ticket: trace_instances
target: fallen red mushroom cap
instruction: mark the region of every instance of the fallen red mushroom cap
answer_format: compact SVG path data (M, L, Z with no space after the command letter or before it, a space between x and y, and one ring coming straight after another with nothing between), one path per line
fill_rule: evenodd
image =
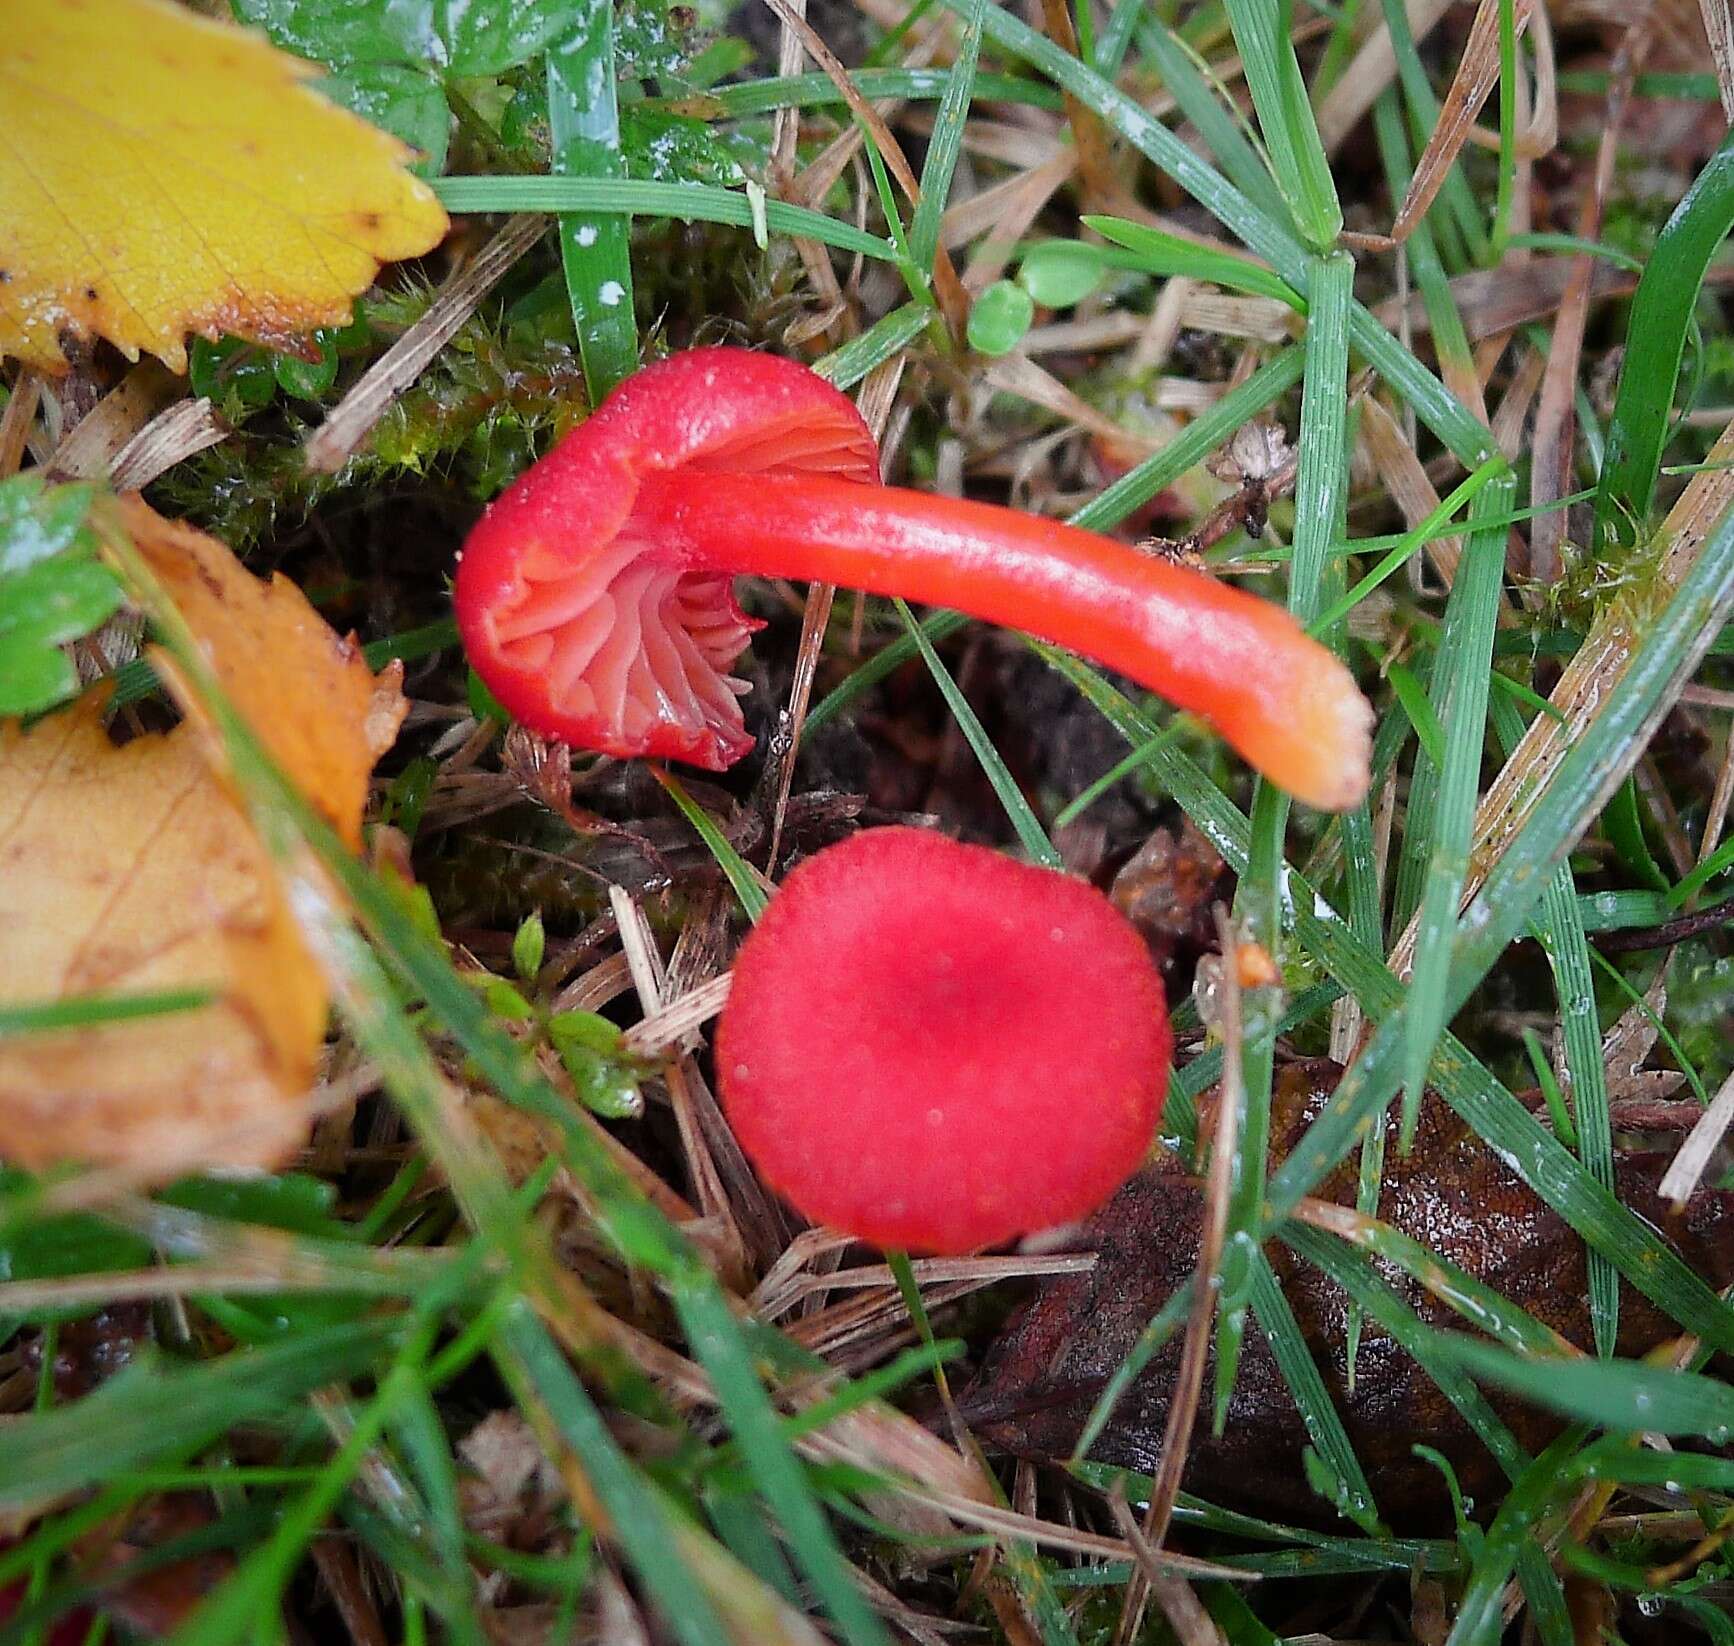
M1251 764L1305 802L1336 810L1358 803L1367 788L1372 712L1345 667L1273 604L1095 534L1003 508L878 485L876 443L849 400L799 363L748 351L700 348L640 371L491 505L466 542L453 591L459 626L472 663L507 708L536 731L609 754L670 757L721 770L750 748L737 699L746 687L726 674L754 628L734 599L731 579L740 573L819 580L953 608L1050 639L1114 667L1209 721Z
M719 1092L737 1138L766 1181L807 1217L885 1247L955 1255L1088 1215L1145 1161L1165 1095L1172 1046L1161 980L1140 936L1103 896L1084 882L919 830L882 827L820 852L792 872L739 952L714 1045Z

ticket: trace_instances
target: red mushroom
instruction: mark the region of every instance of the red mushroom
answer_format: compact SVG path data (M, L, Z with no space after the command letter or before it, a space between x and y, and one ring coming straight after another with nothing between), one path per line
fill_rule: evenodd
M1356 805L1367 789L1372 712L1343 665L1277 606L1095 534L1002 508L879 485L876 444L850 400L803 366L774 356L714 347L672 357L638 372L495 501L468 537L453 591L459 627L473 665L507 708L537 732L619 756L653 755L724 770L750 748L737 698L746 686L726 673L756 626L737 605L731 585L738 574L818 580L953 608L1063 644L1115 668L1210 722L1254 766L1303 801L1332 810Z
M821 852L793 870L740 950L714 1044L719 1093L739 1141L766 1181L807 1217L886 1247L955 1255L1082 1217L1104 1202L1145 1159L1165 1096L1172 1045L1162 984L1142 939L1106 898L1084 882L917 829L876 828Z

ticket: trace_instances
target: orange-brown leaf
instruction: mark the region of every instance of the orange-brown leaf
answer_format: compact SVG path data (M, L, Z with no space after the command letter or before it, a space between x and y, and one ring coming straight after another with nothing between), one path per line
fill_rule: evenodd
M294 921L278 870L225 781L216 745L196 715L171 732L114 745L104 728L100 693L30 727L0 721L0 1001L17 1006L77 997L198 988L213 998L193 1011L0 1040L0 1158L35 1167L70 1159L124 1164L156 1178L207 1165L268 1165L281 1161L303 1137L329 1000L325 982ZM369 774L405 712L396 668L375 679L352 642L338 638L285 579L260 584L217 539L161 519L135 498L121 506L142 558L179 605L218 682L267 748L348 843L357 842Z
M394 663L375 678L354 641L335 635L295 585L279 574L265 584L244 570L224 543L187 525L162 518L137 497L121 500L121 517L139 554L186 620L224 693L284 770L352 848L357 845L369 774L378 758L393 743L407 707L400 692L401 665ZM185 710L200 719L200 707L167 657L157 659Z
M89 695L27 731L14 721L0 725L0 997L15 1006L88 994L202 988L217 997L197 1011L0 1041L0 1157L33 1167L65 1159L129 1163L170 1176L196 1163L269 1164L299 1141L326 1013L325 984L296 929L265 851L213 774L191 726L114 747L104 730L99 697Z
M302 82L319 71L241 29L195 15L167 0L7 0L0 91L0 351L52 372L64 368L61 335L106 337L133 359L144 349L182 372L185 334L230 332L279 346L349 317L351 299L371 283L381 262L420 255L441 240L448 220L428 187L403 169L410 152L397 140L327 102Z

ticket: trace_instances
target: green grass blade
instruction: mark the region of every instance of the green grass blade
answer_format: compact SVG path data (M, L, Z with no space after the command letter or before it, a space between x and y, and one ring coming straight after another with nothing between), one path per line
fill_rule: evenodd
M72 996L46 1002L21 1005L0 1005L0 1040L10 1037L54 1032L195 1010L207 1005L216 998L212 991L200 989L170 990Z
M1734 1390L1719 1378L1635 1361L1519 1354L1459 1333L1437 1333L1431 1352L1457 1363L1475 1375L1550 1411L1617 1433L1653 1432L1696 1438L1723 1446L1734 1433Z
M1665 1241L1590 1175L1464 1045L1447 1032L1434 1062L1433 1081L1441 1096L1593 1247L1607 1254L1631 1284L1682 1324L1719 1347L1734 1348L1734 1314ZM1397 1091L1405 989L1390 973L1381 954L1358 943L1350 926L1300 873L1290 869L1288 881L1295 933L1304 949L1357 998L1379 1029L1305 1139L1270 1180L1266 1218L1282 1219L1353 1146ZM1640 747L1634 728L1667 689L1647 677L1682 647L1705 644L1717 627L1714 578L1734 574L1734 529L1712 540L1719 564L1707 570L1684 606L1670 605L1667 635L1639 653L1635 703L1617 700L1624 719L1584 759L1591 777L1611 760L1607 750ZM1167 789L1236 872L1245 874L1252 839L1249 821L1183 751L1163 746L1150 759ZM1045 643L1031 642L1038 654L1079 688L1130 743L1152 738L1156 726L1090 666ZM1593 816L1600 799L1580 794L1549 817L1527 840L1529 850L1567 849L1566 815ZM1538 871L1526 868L1476 900L1474 931ZM1485 939L1495 956L1508 940L1501 932ZM1482 971L1492 962L1476 955Z
M1344 513L1348 478L1346 395L1349 313L1354 265L1346 254L1313 260L1309 282L1313 297L1307 328L1296 490L1296 528L1289 574L1289 609L1304 626L1317 614L1323 594L1327 551ZM1265 1262L1259 1251L1278 1007L1273 990L1246 994L1239 1150L1234 1163L1219 1289L1214 1422L1220 1433L1235 1380L1246 1312ZM1235 900L1244 935L1278 955L1282 947L1285 867L1283 849L1290 803L1277 788L1260 780L1254 792L1251 859Z
M1494 1646L1505 1632L1502 1611L1503 1591L1526 1546L1533 1546L1537 1525L1549 1510L1566 1499L1577 1483L1572 1458L1584 1441L1584 1430L1574 1427L1562 1434L1525 1469L1506 1498L1484 1538L1463 1593L1447 1646Z
M448 211L459 214L530 211L608 213L728 224L751 229L755 221L752 204L745 194L708 185L578 177L486 176L441 177L430 185ZM769 199L764 204L764 222L771 231L801 237L887 261L896 261L897 252L890 241L807 208Z
M548 1121L566 1145L561 1159L593 1200L597 1225L627 1261L649 1270L703 1329L691 1346L719 1382L729 1380L731 1416L741 1411L740 1378L755 1376L741 1331L723 1303L718 1283L703 1261L580 1125L453 969L441 946L418 927L388 888L352 857L285 778L216 689L173 607L158 594L152 609L219 729L238 786L252 802L263 840L292 864L310 847L348 900L343 914L334 901L304 898L303 926L329 969L340 979L339 1002L362 1048L377 1060L397 1101L440 1161L469 1219L509 1263L516 1280L551 1309L565 1294L548 1278L553 1259L488 1152L452 1131L444 1114L446 1082L372 951L346 917L353 908L429 1015L454 1036L478 1071L505 1100ZM720 1585L735 1612L765 1604L757 1581L719 1564L723 1554L696 1526L671 1526L652 1487L619 1451L565 1357L551 1342L526 1297L517 1298L501 1330L500 1368L523 1397L546 1404L602 1498L647 1590L691 1646L719 1646L725 1635L712 1622ZM773 1422L772 1431L784 1461L754 1459L766 1472L778 1470L776 1506L789 1533L814 1557L816 1546L805 1529L821 1511ZM851 1642L880 1646L884 1634L852 1588L843 1602L837 1572L821 1563L810 1571ZM610 1350L592 1348L585 1368L612 1389L623 1372ZM127 548L122 556L129 574L150 595L154 585Z
M1502 454L1494 454L1466 477L1437 507L1409 531L1399 535L1375 566L1311 625L1315 635L1325 635L1369 595L1415 555L1426 542L1457 528L1448 525L1460 509L1469 503L1489 481L1510 469ZM1483 518L1483 525L1490 528L1496 521ZM1496 524L1504 526L1509 522L1502 516ZM1359 542L1347 546L1352 550L1362 547Z
M547 52L547 91L554 174L584 178L619 179L625 175L616 102L613 0L575 0L570 34ZM618 214L565 212L560 216L559 231L567 288L592 405L638 366L638 350L630 256L630 220Z
M906 603L899 598L892 601L914 643L995 792L1026 851L1035 862L1055 870L1063 869L1063 861L976 715Z
M1106 530L1120 522L1210 454L1246 422L1275 402L1302 378L1306 360L1300 348L1288 348L1275 355L1244 382L1191 421L1181 433L1069 517L1069 523L1092 530Z
M828 75L817 73L752 80L707 91L704 99L725 119L753 116L784 108L803 108L842 105L845 99ZM851 70L851 78L863 96L871 100L892 98L915 101L942 99L954 81L952 71L945 69L866 68ZM1050 87L1027 77L979 72L975 78L976 95L984 100L1024 104L1053 111L1063 108L1062 98Z
M1377 1510L1373 1493L1293 1310L1262 1250L1256 1252L1251 1298L1253 1310L1296 1404L1312 1444L1336 1481L1335 1508L1370 1532L1377 1525Z
M1334 243L1343 226L1342 212L1290 36L1293 23L1293 0L1227 0L1227 10L1276 180L1305 238L1315 249L1324 250Z
M1160 230L1119 217L1087 214L1081 220L1111 242L1138 254L1138 266L1161 278L1176 276L1213 283L1231 289L1272 298L1303 311L1305 306L1293 288L1268 269L1241 256L1200 245Z
M1734 514L1720 521L1663 612L1648 630L1602 714L1566 756L1459 925L1444 997L1447 1013L1456 1010L1524 924L1546 885L1546 877L1588 825L1636 757L1655 715L1696 663L1734 603L1734 520ZM1718 1346L1734 1345L1734 1314L1494 1081L1453 1079L1472 1061L1458 1042L1446 1041L1435 1064L1436 1083L1453 1107L1638 1287L1654 1298L1665 1280L1666 1308L1692 1330ZM1361 1127L1383 1110L1400 1083L1409 1006L1407 1002L1388 1014L1307 1137L1271 1183L1273 1215L1283 1216L1352 1145Z
M680 1284L673 1289L673 1300L697 1359L705 1366L752 1477L780 1522L796 1557L849 1646L889 1646L890 1637L854 1582L841 1551L789 1442L719 1289L707 1274L702 1284Z
M1455 371L1459 381L1474 380L1473 352L1428 220L1425 216L1413 229L1405 245L1410 267L1428 315L1434 346L1448 382ZM1393 201L1401 201L1411 179L1411 159L1395 91L1389 88L1375 101L1373 122Z
M1403 0L1384 0L1383 12L1395 58L1400 85L1409 108L1410 126L1417 144L1423 143L1438 125L1442 110L1418 51ZM1435 205L1444 207L1439 222L1461 240L1470 257L1479 264L1486 261L1488 253L1487 235L1472 192L1459 161L1451 163Z
M503 1352L496 1357L500 1372L523 1405L541 1410L584 1469L587 1480L614 1522L613 1530L663 1616L685 1646L730 1646L730 1636L704 1587L693 1576L678 1539L671 1510L645 1482L621 1450L586 1389L527 1305L519 1300L509 1308L500 1335Z
M130 1470L186 1456L226 1429L295 1411L312 1390L365 1373L387 1355L398 1327L391 1321L376 1321L303 1331L282 1342L174 1369L157 1358L128 1369L77 1402L0 1424L0 1505L17 1507L86 1489Z
M1560 1355L1567 1347L1558 1334L1521 1307L1451 1261L1393 1225L1371 1216L1320 1232L1408 1276L1425 1290L1456 1311L1464 1320L1507 1348L1532 1355ZM1286 1242L1298 1223L1292 1219L1280 1232Z
M1422 1366L1507 1474L1515 1477L1527 1463L1527 1455L1472 1380L1453 1361L1427 1358L1427 1343L1435 1334L1371 1265L1345 1243L1319 1229L1291 1220L1281 1226L1280 1236L1284 1244L1338 1284L1358 1307Z
M1208 81L1184 42L1168 25L1152 17L1138 27L1138 42L1187 120L1196 128L1223 171L1254 205L1287 230L1294 226L1290 210L1268 167L1245 130L1238 112L1219 89Z
M728 880L749 919L756 923L770 899L756 874L735 849L710 815L692 799L684 787L666 768L656 767L654 773L683 815L699 835Z
M1156 166L1202 204L1306 298L1307 252L1294 237L1137 103L997 4L983 0L982 20L985 34L1006 50L1032 64L1099 115ZM1494 451L1489 431L1426 367L1363 306L1357 303L1350 312L1351 340L1362 355L1469 468L1484 462ZM941 0L960 14L966 0Z
M937 109L920 180L920 201L911 223L909 239L912 258L922 269L931 269L939 248L941 220L950 192L951 180L961 151L974 90L981 39L979 0L974 10L965 14L965 28L946 91Z
M1662 228L1632 303L1624 360L1597 491L1594 548L1598 557L1609 539L1625 547L1634 545L1647 524L1670 424L1683 347L1709 262L1734 226L1734 133L1729 133Z
M1493 637L1504 580L1506 534L1504 528L1478 529L1479 516L1509 509L1514 485L1507 477L1489 484L1471 504L1471 529L1447 606L1430 697L1447 738L1433 813L1411 982L1405 1058L1405 1099L1401 1146L1406 1150L1412 1140L1433 1051L1448 1019L1444 981L1451 964L1451 946L1466 878L1484 747Z
M1570 864L1562 862L1549 881L1535 925L1552 973L1561 1017L1566 1071L1570 1086L1579 1157L1588 1173L1611 1192L1615 1183L1615 1162L1606 1074L1591 957ZM1596 1351L1605 1358L1612 1355L1617 1337L1619 1309L1618 1272L1603 1253L1592 1247L1587 1251L1589 1307ZM1499 698L1492 705L1493 724L1508 755L1522 735L1523 722L1514 704Z
M812 370L840 389L847 389L859 382L885 361L893 357L920 337L932 320L932 312L924 305L912 301L892 310L864 332L816 362Z

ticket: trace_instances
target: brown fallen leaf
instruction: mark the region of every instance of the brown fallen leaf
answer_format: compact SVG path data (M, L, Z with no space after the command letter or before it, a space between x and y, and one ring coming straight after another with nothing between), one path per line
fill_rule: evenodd
M93 693L31 727L0 721L0 999L15 1007L81 996L199 988L213 998L192 1011L0 1039L0 1157L34 1168L63 1160L119 1163L162 1178L202 1165L275 1165L301 1140L326 1017L327 987L294 922L276 868L223 780L211 742L194 721L116 747L104 729L102 695ZM368 774L405 712L396 669L374 678L352 642L339 639L286 580L260 585L217 540L162 520L136 501L123 512L147 565L178 599L211 668L261 740L348 843L357 842Z
M98 1526L73 1545L79 1580L95 1587L99 1610L140 1637L157 1640L172 1635L234 1570L236 1562L232 1551L223 1547L206 1548L163 1563L161 1551L176 1543L194 1540L211 1529L216 1516L208 1503L192 1492L172 1492L144 1500L122 1516Z
M1132 1179L1089 1224L1082 1241L1101 1253L1093 1270L1045 1284L999 1339L964 1401L964 1415L984 1438L1019 1455L1048 1460L1069 1456L1096 1397L1173 1290L1189 1276L1197 1257L1201 1197L1181 1163L1169 1158ZM1591 1344L1584 1245L1577 1235L1484 1146L1440 1100L1428 1097L1412 1154L1400 1154L1392 1115L1379 1216L1501 1292L1581 1348ZM1492 1458L1420 1367L1370 1320L1364 1324L1352 1392L1347 1381L1345 1294L1274 1241L1267 1252L1387 1519L1400 1528L1450 1525L1450 1508L1442 1475L1411 1453L1419 1441L1448 1456L1467 1494L1485 1509L1498 1500L1506 1480ZM1184 1480L1185 1488L1227 1506L1317 1525L1335 1518L1307 1483L1301 1457L1309 1437L1261 1333L1250 1329L1224 1433L1213 1438L1207 1416L1194 1429ZM1715 1286L1734 1280L1734 1195L1703 1190L1676 1216L1656 1189L1669 1155L1623 1153L1617 1157L1617 1189L1627 1206L1665 1232L1692 1266ZM1091 1454L1100 1461L1150 1472L1157 1464L1180 1347L1178 1336L1160 1351L1124 1395ZM1341 1072L1330 1060L1315 1058L1280 1070L1272 1108L1272 1158L1281 1160L1327 1101ZM1618 1354L1633 1358L1677 1335L1678 1328L1640 1294L1622 1286ZM1558 1420L1499 1394L1488 1398L1522 1444L1537 1451L1562 1427ZM1460 1316L1383 1264L1380 1272L1430 1326L1461 1328ZM1319 1185L1318 1198L1353 1206L1357 1160L1353 1158Z
M283 769L353 849L358 844L369 775L379 756L392 745L407 708L401 692L402 665L394 662L375 677L354 641L336 635L293 583L279 574L266 584L245 571L224 543L183 523L166 520L136 496L121 500L119 513L136 550L185 619L225 694ZM167 677L184 712L203 726L203 710L170 657L158 653L152 660Z

